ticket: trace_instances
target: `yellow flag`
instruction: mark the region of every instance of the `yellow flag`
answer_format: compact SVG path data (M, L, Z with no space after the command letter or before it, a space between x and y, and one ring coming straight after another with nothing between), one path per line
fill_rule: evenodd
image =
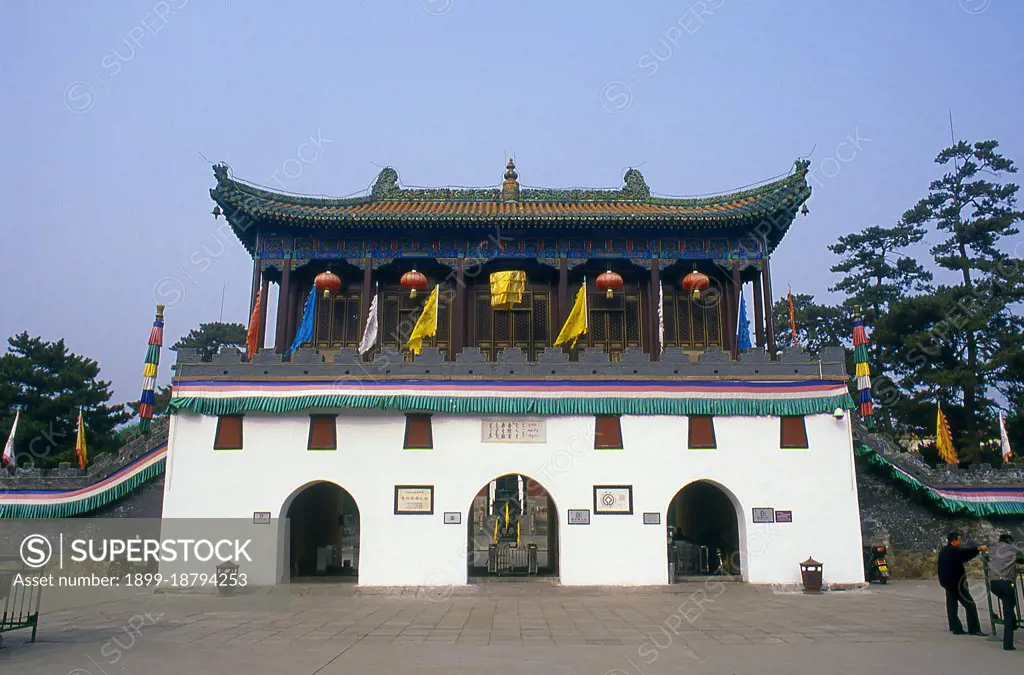
M76 458L79 469L85 469L87 464L87 454L83 415L81 409L78 421L78 426L76 446Z
M413 329L408 342L408 347L414 354L418 355L421 353L423 340L436 335L437 327L438 296L439 288L438 284L431 293Z
M937 416L936 445L939 456L943 460L948 464L958 464L958 460L957 453L954 447L950 429L947 421L939 406Z
M588 332L588 317L585 280L577 295L571 311L557 338L554 342L554 346L559 346L568 342L571 348L575 347L577 341L580 336Z
M509 309L513 306L521 303L525 292L526 282L526 271L503 271L490 274L491 309Z

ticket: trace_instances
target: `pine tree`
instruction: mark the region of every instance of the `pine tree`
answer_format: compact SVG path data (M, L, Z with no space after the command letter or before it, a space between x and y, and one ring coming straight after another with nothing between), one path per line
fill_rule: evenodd
M829 291L845 293L846 299L843 304L845 312L852 316L859 308L870 334L869 354L876 405L876 418L883 427L891 430L894 426L887 403L897 400L900 394L890 375L893 368L891 361L894 350L884 341L880 341L872 335L879 318L887 312L890 306L910 294L930 291L932 276L917 260L905 254L905 250L922 241L926 233L924 227L901 222L891 228L872 226L862 231L840 237L836 243L828 247L833 253L842 256L842 260L830 269L843 277Z
M850 342L852 333L852 318L839 307L816 303L812 294L794 294L793 298L795 320L797 331L797 340L800 347L812 353L819 353L823 347L834 346L843 346ZM778 350L785 350L793 345L788 297L783 297L775 302L772 308L776 343Z
M1005 393L1014 386L1015 375L1008 365L1020 348L1020 336L1024 323L1011 309L1024 298L1021 266L1004 251L1008 237L1018 234L1022 213L1015 208L1018 186L1005 180L1017 170L1012 161L997 153L998 143L993 140L970 144L961 140L938 154L936 163L947 168L944 175L929 185L929 194L903 215L903 222L914 227L933 225L945 238L930 250L937 265L955 274L957 282L937 287L933 294L904 301L886 318L888 334L904 344L904 388L915 389L918 399L946 400L952 405L962 405L962 426L959 439L968 456L977 458L979 441L991 435L993 395L996 391Z
M96 361L70 352L62 341L48 342L24 332L8 339L8 351L0 357L0 429L5 442L13 423L16 407L22 410L15 440L15 456L19 466L51 467L62 461L70 461L74 454L79 408L83 409L90 457L117 450L120 444L115 428L129 419L131 415L120 405L108 405L111 395L109 382L97 379L101 370Z
M240 323L210 322L201 324L198 328L191 330L188 335L178 340L170 349L175 350L183 348L196 349L203 361L210 361L219 351L224 346L233 347L244 351L246 343L246 327Z

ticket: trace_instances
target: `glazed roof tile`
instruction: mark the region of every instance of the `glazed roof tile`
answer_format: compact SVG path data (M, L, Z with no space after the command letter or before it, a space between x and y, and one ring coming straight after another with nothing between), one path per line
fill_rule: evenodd
M617 190L521 189L516 179L507 177L501 188L465 189L406 189L399 187L397 171L389 167L381 171L369 195L352 198L331 198L296 196L268 190L231 177L227 165L214 166L217 185L209 194L224 211L240 239L250 249L254 233L247 218L263 223L308 228L395 227L488 226L497 221L523 225L574 227L698 228L703 229L737 228L748 229L765 220L773 221L771 248L780 241L800 206L809 198L811 191L806 179L808 161L796 161L793 172L781 179L738 192L699 198L653 198L641 173L633 168L626 172L623 187Z

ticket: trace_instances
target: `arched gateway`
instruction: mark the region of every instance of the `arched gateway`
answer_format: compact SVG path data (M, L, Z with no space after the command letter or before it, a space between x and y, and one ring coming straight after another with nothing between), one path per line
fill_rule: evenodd
M512 576L558 576L558 513L554 501L546 489L537 481L522 474L508 474L496 478L483 486L474 498L469 511L467 570L469 578Z
M332 578L338 580L357 580L359 564L359 509L351 495L338 485L324 480L305 485L291 495L283 506L281 515L285 530L282 548L287 547L287 557L284 561L282 579L311 578Z
M736 498L724 488L709 480L698 480L682 488L672 499L667 512L669 543L668 547L670 568L677 578L709 575L743 577L746 554L740 544L746 540L741 531L742 523Z

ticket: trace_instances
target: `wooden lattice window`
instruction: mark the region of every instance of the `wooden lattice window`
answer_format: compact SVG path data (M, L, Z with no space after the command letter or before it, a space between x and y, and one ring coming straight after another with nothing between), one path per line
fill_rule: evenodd
M595 422L595 449L623 449L620 419L619 415L597 415Z
M585 341L588 346L601 348L613 358L617 358L626 347L642 347L642 329L641 316L642 308L640 290L625 290L615 292L610 300L603 291L588 292L589 328Z
M409 449L433 449L431 417L431 414L415 413L406 413L406 421L404 443L404 448Z
M688 419L688 447L691 449L713 449L717 447L713 418L712 416L690 416Z
M307 448L310 450L333 450L337 448L336 420L336 415L324 415L310 415L310 424Z
M242 449L243 445L243 415L225 415L218 417L217 426L215 434L214 445L214 450L235 450Z
M664 346L680 347L690 349L705 349L712 346L723 347L723 339L722 315L720 302L713 302L714 297L721 301L721 294L708 293L699 298L694 298L690 294L672 289L666 288L664 292Z
M355 291L325 299L321 297L317 298L316 313L313 344L318 348L328 348L357 347L361 336L361 319L360 314L361 292Z
M397 351L407 351L408 340L429 296L429 291L417 293L416 298L411 298L408 290L382 292L383 310L381 314L381 344ZM446 356L450 353L451 317L451 303L446 301L444 289L439 294L437 336L424 340L423 345L437 347L442 354Z
M780 448L809 448L805 422L805 418L802 416L784 416L780 418Z
M473 319L473 337L470 345L480 348L489 360L494 360L501 350L515 347L524 349L530 360L535 360L539 354L551 342L551 293L547 291L527 290L521 303L508 310L492 310L490 292L487 287L474 292Z

